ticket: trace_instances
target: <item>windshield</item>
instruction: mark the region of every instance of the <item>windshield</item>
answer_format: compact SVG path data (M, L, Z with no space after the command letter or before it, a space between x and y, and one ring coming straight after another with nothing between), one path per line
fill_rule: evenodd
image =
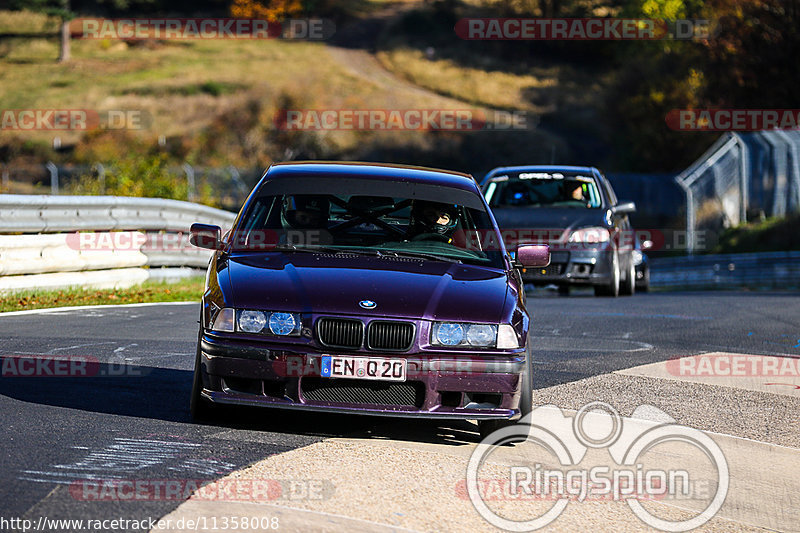
M580 208L601 208L601 198L594 177L578 174L573 174L542 172L521 172L513 174L509 173L493 177L489 180L485 193L486 201L492 208L527 207Z
M355 252L364 254L406 256L429 260L467 263L504 268L503 253L496 246L484 250L482 244L486 240L464 237L497 233L478 195L464 191L436 186L401 183L402 187L393 187L389 184L381 189L393 195L359 194L367 191L359 186L359 180L342 180L337 187L343 192L329 193L330 187L315 187L305 183L297 183L296 188L302 185L302 192L293 191L291 185L283 184L279 187L262 187L262 192L278 192L283 187L284 193L256 195L244 215L233 240L233 247L238 250L280 250L288 253L313 251L338 252ZM307 191L321 191L315 195Z

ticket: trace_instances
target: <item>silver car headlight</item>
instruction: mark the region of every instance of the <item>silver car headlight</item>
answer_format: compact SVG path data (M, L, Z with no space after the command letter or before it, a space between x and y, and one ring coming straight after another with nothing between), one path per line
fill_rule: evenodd
M431 334L431 345L450 347L478 347L485 348L497 346L497 333L498 329L497 325L489 324L451 323L442 322L438 323L434 323Z
M265 314L261 311L247 310L241 310L238 315L237 325L239 330L250 333L258 333L262 331L267 321Z
M579 243L596 244L606 242L610 240L610 234L608 229L603 227L587 227L572 231L568 240L569 243Z

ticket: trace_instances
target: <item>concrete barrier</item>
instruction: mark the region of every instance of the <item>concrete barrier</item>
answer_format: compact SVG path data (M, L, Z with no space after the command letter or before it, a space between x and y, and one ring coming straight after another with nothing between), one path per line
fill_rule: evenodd
M787 251L741 254L697 255L680 257L650 259L651 286L655 288L678 289L740 288L745 287L783 289L800 287L800 251Z
M224 232L232 226L236 214L206 206L176 200L103 196L0 195L0 292L77 286L110 288L134 285L148 279L173 279L199 273L208 263L210 252L189 245L189 228L193 222L220 225Z

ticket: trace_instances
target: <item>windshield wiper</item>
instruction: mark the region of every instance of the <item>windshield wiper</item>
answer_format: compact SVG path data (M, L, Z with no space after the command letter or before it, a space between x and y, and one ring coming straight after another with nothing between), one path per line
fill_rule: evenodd
M377 256L384 255L381 251L374 249L344 248L329 246L319 245L303 246L299 246L291 244L281 244L273 247L273 250L280 251L286 251L314 253L354 254L362 255Z
M299 246L291 244L281 244L275 246L272 250L281 251L303 252L312 253L354 254L381 257L387 256L396 257L411 257L457 263L463 263L460 259L448 256L430 253L413 251L402 251L371 248L343 248L328 246L319 246L315 245L307 246Z
M422 252L412 251L382 250L382 254L397 257L411 257L457 263L462 263L462 260L454 257Z

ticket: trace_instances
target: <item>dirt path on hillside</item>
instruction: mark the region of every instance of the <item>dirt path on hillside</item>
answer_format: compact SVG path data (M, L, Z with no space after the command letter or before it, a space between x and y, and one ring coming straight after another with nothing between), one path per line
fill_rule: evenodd
M426 88L416 85L388 70L379 62L375 55L378 37L390 23L408 12L421 6L423 2L416 0L392 4L363 19L352 22L340 29L328 44L328 50L332 58L338 62L349 73L381 89L391 91L399 103L404 95L414 96L416 100L423 100L426 105L433 105L446 108L473 108L477 107L454 98L446 97Z

